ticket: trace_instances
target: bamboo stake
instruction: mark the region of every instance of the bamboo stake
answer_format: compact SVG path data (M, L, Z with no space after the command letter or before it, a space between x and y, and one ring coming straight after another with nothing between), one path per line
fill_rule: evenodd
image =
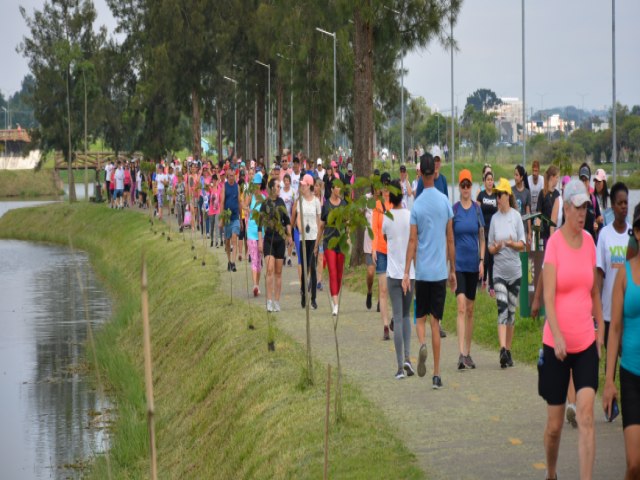
M145 259L143 255L142 266L141 285L143 332L144 362L145 366L145 378L146 390L147 410L150 446L151 464L150 472L152 480L157 480L157 466L155 436L154 413L154 402L152 376L152 364L150 335L147 276Z
M331 377L331 364L328 364L327 372L326 393L326 404L325 421L324 444L324 474L323 476L324 480L328 480L328 467L329 463L328 459L329 441L329 432L330 410L330 399Z

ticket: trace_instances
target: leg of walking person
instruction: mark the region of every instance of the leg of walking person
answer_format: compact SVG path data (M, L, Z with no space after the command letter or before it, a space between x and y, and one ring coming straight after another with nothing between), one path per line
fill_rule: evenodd
M279 258L275 260L275 267L274 271L275 275L274 298L278 305L279 303L281 294L282 284L282 271L284 260Z
M508 313L508 318L506 328L506 335L505 344L508 361L507 363L508 367L513 367L514 363L512 357L512 344L515 328L515 314L519 297L520 285L520 278L512 282L507 285Z
M305 240L306 248L307 270L307 274L309 278L309 284L311 291L311 305L314 309L317 308L316 299L317 286L316 263L314 252L315 240ZM297 250L298 256L302 256L301 255L300 249ZM306 288L305 291L306 294Z
M275 267L276 259L271 255L267 255L269 256L265 256L266 270L266 285L265 287L268 309L274 300L274 285Z
M378 277L378 296L380 304L380 312L383 325L383 340L389 340L389 330L388 307L388 302L387 279L386 273L387 267L387 255L380 252L376 252L376 273Z
M456 322L458 341L459 352L458 365L458 369L465 369L464 358L466 356L465 347L466 336L467 300L464 292L465 286L464 282L465 278L464 272L456 272L457 280L456 298L457 308L457 318Z
M627 470L626 473L625 480L636 480L640 478L640 424L635 425L629 425L624 429L624 433L626 457Z
M402 330L402 334L404 346L404 366L405 372L408 376L412 376L414 373L410 358L411 332L411 306L413 302L413 294L415 286L415 281L412 279L410 289L404 294L403 292L402 303L402 319L399 325L396 326L396 330Z
M589 387L585 387L579 389L576 393L576 402L578 429L579 438L578 443L578 447L580 467L580 479L591 479L592 475L595 456L595 442L594 413L595 390Z
M431 331L432 337L432 349L434 362L433 371L433 376L440 376L440 354L441 346L440 327L439 320L432 315L430 318Z
M544 434L544 444L546 456L547 474L548 479L557 479L557 463L559 450L564 417L564 405L548 405L547 410L547 422Z
M372 289L374 281L375 275L375 265L371 258L371 254L366 254L366 263L367 267L366 272L366 281L367 289L366 304L366 308L370 310L372 306Z
M392 308L393 319L397 319L393 335L397 364L396 379L403 379L405 376L403 367L404 363L404 346L403 309L403 298L404 294L402 290L402 280L387 278L387 289Z

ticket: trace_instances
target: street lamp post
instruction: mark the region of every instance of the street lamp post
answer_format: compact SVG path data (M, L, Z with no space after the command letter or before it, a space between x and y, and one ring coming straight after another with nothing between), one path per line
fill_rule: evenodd
M320 28L316 27L316 30L321 33L333 37L333 66L334 88L334 118L333 125L334 137L333 152L337 147L337 81L336 58L336 32L329 32Z
M451 143L450 147L451 157L451 175L452 195L451 202L454 203L455 197L455 188L453 188L455 171L455 119L454 96L454 56L453 33L453 19L451 16L450 20L451 54Z
M237 156L237 99L237 80L226 76L222 77L228 81L232 82L234 85L234 151Z
M612 88L612 152L613 174L613 182L616 183L617 173L617 128L616 121L617 123L616 86L616 71L615 60L616 56L615 37L615 0L612 0Z
M268 118L267 129L268 130L267 135L267 142L266 155L267 157L266 162L267 170L269 170L270 162L270 151L271 141L270 137L271 133L271 113L270 90L270 79L271 75L270 74L271 68L270 64L266 64L257 60L255 60L256 63L268 69Z
M290 66L290 139L291 157L293 158L294 151L293 138L294 137L293 132L293 86L292 67L292 63ZM291 59L277 52L277 56L283 59L287 60L291 62Z
M521 5L521 18L522 26L521 30L522 38L522 118L523 140L523 166L526 172L526 146L527 138L526 117L525 74L525 0L522 0Z

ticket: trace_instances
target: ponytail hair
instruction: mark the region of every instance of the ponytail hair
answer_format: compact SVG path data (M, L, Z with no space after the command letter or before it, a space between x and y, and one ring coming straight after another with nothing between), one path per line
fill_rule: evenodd
M549 187L549 179L554 176L557 176L559 173L558 167L554 165L550 165L547 169L544 176L545 180L543 193L545 195L549 193L551 191Z

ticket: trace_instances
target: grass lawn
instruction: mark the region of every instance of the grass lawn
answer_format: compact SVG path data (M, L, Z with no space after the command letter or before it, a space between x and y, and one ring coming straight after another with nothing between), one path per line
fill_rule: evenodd
M0 197L7 198L13 198L17 197L21 198L48 197L55 197L65 193L55 185L53 174L52 170L42 170L38 171L30 170L0 170Z
M0 237L68 244L70 235L76 247L88 252L93 266L114 300L113 317L98 333L96 351L100 369L117 412L112 431L110 455L113 478L137 479L146 477L149 471L140 308L140 261L144 252L148 269L159 476L172 479L249 478L321 478L323 470L323 447L326 365L315 364L316 385L306 386L301 382L306 361L303 347L275 328L276 352L267 353L267 330L264 310L237 299L231 306L223 278L217 272L212 254L203 267L200 258L194 262L190 244L171 232L172 241L167 241L168 229L164 224L151 225L149 218L134 211L115 211L96 204L76 203L10 211L0 219ZM330 478L353 479L388 478L424 478L424 472L418 468L414 455L397 438L382 413L352 385L346 384L343 391L345 420L337 425L332 417L330 432ZM87 473L89 478L108 479L105 458L100 455ZM256 330L247 329L248 321L254 322Z

